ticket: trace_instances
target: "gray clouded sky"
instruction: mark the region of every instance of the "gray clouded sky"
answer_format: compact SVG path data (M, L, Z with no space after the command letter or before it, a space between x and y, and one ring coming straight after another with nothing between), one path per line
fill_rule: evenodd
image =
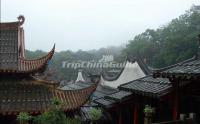
M83 50L96 49L113 45L117 46L118 45L127 43L129 40L134 38L134 36L144 31L148 28L156 29L160 26L167 24L172 19L177 17L182 14L187 10L193 5L200 5L200 0L1 0L1 21L16 21L19 14L23 14L26 18L24 26L25 31L26 49L34 50L39 49L47 51L52 47L53 43L56 43L56 50L58 51L70 49L71 50L76 50L81 49Z

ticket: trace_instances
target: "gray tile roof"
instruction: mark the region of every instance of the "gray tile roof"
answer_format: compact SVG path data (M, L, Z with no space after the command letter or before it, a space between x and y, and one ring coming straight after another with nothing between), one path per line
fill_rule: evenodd
M118 91L118 92L108 95L105 96L105 98L110 99L117 101L119 101L128 97L132 95L132 93L131 92L123 91Z
M160 78L154 78L150 75L151 76L146 76L146 77L135 80L120 86L119 89L122 90L132 92L136 94L144 95L145 96L158 97L164 95L169 92L172 87L172 86L169 80L168 79Z
M162 70L158 70L154 72L154 77L172 78L179 78L183 79L198 78L200 75L200 58L193 58L188 61L183 62L179 63L174 66L167 68L169 69Z
M124 100L133 94L131 92L121 91L117 91L117 92L107 95L105 95L105 96L95 100L93 102L101 106L106 107L110 107L115 104L119 103L123 100Z
M193 74L200 74L200 59L198 59L187 63L179 64L176 66L172 68L165 71L163 72L170 73L178 73Z
M18 64L18 30L1 30L0 33L0 68L4 69L11 68L17 68Z
M108 107L112 106L115 102L116 104L116 101L109 99L102 98L98 99L93 101L93 102L101 106Z
M78 82L74 83L68 84L60 88L60 89L65 90L78 90L89 87L91 84L92 83L82 82Z
M98 86L94 93L93 94L93 100L101 98L105 96L116 92L118 90L116 89L105 86L99 85Z

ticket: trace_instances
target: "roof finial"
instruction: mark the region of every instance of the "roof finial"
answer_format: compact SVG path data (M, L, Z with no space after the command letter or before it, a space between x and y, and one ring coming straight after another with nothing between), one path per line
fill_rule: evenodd
M21 14L18 18L20 26L21 25L24 23L25 19L26 18L22 15Z

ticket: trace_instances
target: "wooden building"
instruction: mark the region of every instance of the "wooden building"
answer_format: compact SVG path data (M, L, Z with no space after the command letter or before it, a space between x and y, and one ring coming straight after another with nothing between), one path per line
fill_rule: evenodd
M200 46L198 52L193 58L192 58L185 61L169 67L155 71L154 73L154 77L158 77L167 78L169 79L173 87L173 95L172 93L173 101L174 103L172 107L173 109L173 119L175 120L178 118L179 114L183 113L185 114L194 113L196 117L196 120L199 124L200 122L200 83L199 85L200 79ZM199 36L199 45L200 43L200 34Z
M45 70L54 53L55 49L55 44L51 51L47 55L40 58L32 60L28 60L25 58L24 31L22 26L25 20L24 16L19 16L18 21L14 22L0 23L0 121L3 123L15 123L16 115L20 112L27 112L33 115L39 114L45 111L50 107L50 103L53 98L59 99L63 103L62 107L65 112L72 112L80 108L80 106L86 103L93 91L96 89L98 81L98 77L94 76L91 77L91 82L83 82L80 87L77 83L67 87L59 87L59 82L52 81L41 79L33 75L39 73L43 73Z
M112 115L113 120L113 124L143 124L145 116L144 111L145 105L149 105L155 108L155 112L153 118L153 122L157 122L170 121L179 119L180 114L185 114L187 118L191 114L196 116L196 122L199 123L200 121L200 84L199 86L200 78L200 51L196 56L192 58L171 66L164 68L156 70L150 70L148 74L144 77L127 82L118 86L118 91L95 100L94 103L95 103L102 107ZM200 41L200 35L199 37L199 43Z

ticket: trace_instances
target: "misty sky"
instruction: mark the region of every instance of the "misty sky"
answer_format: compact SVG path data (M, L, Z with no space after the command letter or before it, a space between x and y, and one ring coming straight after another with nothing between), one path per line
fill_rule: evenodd
M73 50L73 51L81 49L83 50L96 49L113 45L115 46L128 43L128 40L133 39L135 35L136 35L144 31L148 28L155 29L159 27L167 24L172 19L177 17L182 14L187 10L193 5L200 5L200 0L1 0L1 21L16 21L19 14L25 15L26 20L23 26L25 31L25 41L26 49L33 50L39 49L49 51L53 45L53 43L56 43L56 51L67 50Z

